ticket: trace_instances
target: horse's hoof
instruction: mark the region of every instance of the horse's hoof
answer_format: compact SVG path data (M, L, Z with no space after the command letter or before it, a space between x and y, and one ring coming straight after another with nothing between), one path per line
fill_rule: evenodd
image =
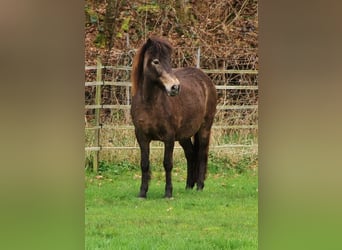
M146 194L139 193L138 196L138 198L142 199L146 199L147 198Z
M186 183L186 189L193 189L195 184L196 183Z
M165 192L164 198L167 199L171 199L172 197L172 193L168 192L166 194Z
M164 195L164 198L169 200L173 200L174 198L173 199L172 195Z
M202 191L204 187L204 184L197 184L197 191Z
M195 182L189 181L187 181L186 184L185 189L193 189L195 185Z

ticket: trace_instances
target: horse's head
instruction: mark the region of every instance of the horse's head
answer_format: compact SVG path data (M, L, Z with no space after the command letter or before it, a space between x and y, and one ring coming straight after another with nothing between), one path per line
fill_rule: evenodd
M157 84L166 91L169 96L175 96L179 94L180 88L180 83L174 74L172 70L171 63L171 57L172 49L171 45L167 42L163 40L155 38L149 38L145 44L146 48L144 59L144 75Z

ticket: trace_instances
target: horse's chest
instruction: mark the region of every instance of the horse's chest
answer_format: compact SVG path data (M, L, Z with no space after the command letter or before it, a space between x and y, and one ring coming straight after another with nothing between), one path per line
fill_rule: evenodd
M148 135L154 139L160 139L160 140L167 136L171 129L172 119L168 116L164 114L160 113L156 114L150 110L140 110L140 112L137 112L134 118L135 127L142 132L147 135Z
M152 139L157 140L162 140L168 138L169 132L170 134L170 128L166 125L168 124L159 121L146 119L138 119L137 124L138 125L137 128L146 135Z

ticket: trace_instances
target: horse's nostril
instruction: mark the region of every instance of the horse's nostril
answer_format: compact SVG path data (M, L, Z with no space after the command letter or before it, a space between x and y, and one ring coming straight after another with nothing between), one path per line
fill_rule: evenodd
M180 90L180 85L172 85L169 91L167 91L167 94L170 96L175 96L179 94Z
M179 85L173 85L171 88L172 91L178 91L179 89Z

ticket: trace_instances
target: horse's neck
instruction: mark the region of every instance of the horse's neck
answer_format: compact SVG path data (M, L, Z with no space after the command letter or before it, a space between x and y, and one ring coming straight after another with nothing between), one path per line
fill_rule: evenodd
M141 90L142 90L141 95L143 103L144 102L153 104L156 100L159 94L160 90L158 86L154 83L151 81L147 79L144 79Z

